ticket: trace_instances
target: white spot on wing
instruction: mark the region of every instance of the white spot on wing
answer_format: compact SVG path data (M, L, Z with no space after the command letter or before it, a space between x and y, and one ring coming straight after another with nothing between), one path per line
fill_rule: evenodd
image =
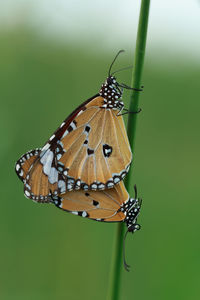
M79 180L77 180L76 184L79 188L81 185L81 181Z
M74 122L71 122L70 125L73 129L73 130L76 129L76 126Z
M84 185L83 188L85 190L89 190L89 189L88 185Z
M67 190L70 191L73 189L73 184L69 183L67 185Z
M78 213L79 212L75 211L70 212L75 215L78 215Z
M96 190L97 188L97 184L92 184L91 187L92 190Z
M30 197L30 191L29 193L26 189L25 191L25 195L28 197Z
M20 165L18 163L16 166L16 170L17 172L20 168Z
M115 185L111 182L110 181L107 185L109 188L114 186Z
M63 156L60 154L61 153L57 154L57 160L61 160L59 159Z
M48 179L51 184L53 184L58 181L58 172L55 167L52 167L50 170L50 175L49 173Z
M62 138L62 139L69 133L68 130L66 130L63 135Z
M62 173L66 176L68 175L68 171L66 170Z
M47 150L48 148L49 150L50 144L48 143L42 148L41 152L42 150L42 152Z
M43 165L43 170L45 174L49 176L51 171L51 169L53 158L53 152L48 149L45 154L44 154L40 160L40 161Z
M114 179L114 183L117 183L121 180L119 179L121 178L117 177L115 178Z
M86 211L83 211L82 213L82 217L86 217L87 215Z
M27 183L26 185L27 189L31 190L31 188Z
M82 110L81 109L77 115L78 116L84 111Z
M64 193L66 190L66 186L64 181L63 180L59 180L58 182L58 186L60 190L61 193Z
M104 184L100 184L98 187L98 189L102 190L105 189L105 185Z
M54 133L50 138L49 141L50 139L50 141L54 139L55 135Z
M23 170L21 170L19 174L19 176L23 176Z

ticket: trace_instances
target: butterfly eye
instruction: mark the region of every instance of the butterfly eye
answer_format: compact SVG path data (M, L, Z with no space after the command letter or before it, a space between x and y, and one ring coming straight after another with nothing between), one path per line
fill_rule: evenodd
M116 78L113 76L109 76L106 80L106 84L109 85L116 84Z
M113 81L112 77L108 77L106 81L107 86L108 85L112 85L113 83Z

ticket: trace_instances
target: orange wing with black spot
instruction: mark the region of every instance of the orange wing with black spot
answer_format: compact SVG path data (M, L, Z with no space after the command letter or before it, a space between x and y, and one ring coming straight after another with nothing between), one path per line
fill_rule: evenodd
M57 162L59 165L61 174L64 176L67 183L67 190L79 189L80 188L86 190L103 190L107 188L111 188L123 179L128 171L132 156L122 116L117 116L118 110L107 109L102 107L104 102L103 97L99 96L86 105L86 109L81 113L71 122L70 126L63 134L59 140L59 144L62 148L61 152L57 148Z
M119 222L124 220L126 216L122 208L124 203L125 203L129 200L129 196L122 181L119 184L115 185L112 189L108 189L103 191L84 191L82 190L66 192L65 194L53 197L55 205L63 210L79 216L85 217L99 221L112 222Z
M57 207L65 211L82 217L87 218L98 221L109 222L125 222L127 226L129 231L134 231L140 229L140 225L136 224L138 215L139 215L142 201L141 199L137 199L137 191L135 185L135 198L130 198L128 193L124 185L123 180L121 182L113 187L113 188L101 191L85 191L81 190L75 191L69 191L64 194L56 196L52 196L52 200Z

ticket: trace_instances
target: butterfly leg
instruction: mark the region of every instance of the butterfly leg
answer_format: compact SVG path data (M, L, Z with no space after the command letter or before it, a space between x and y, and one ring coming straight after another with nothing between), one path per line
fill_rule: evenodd
M141 112L142 110L140 107L138 110L134 112L128 111L128 109L122 109L126 111L124 113L120 113L120 115L118 112L117 116L120 116L131 113L132 114L136 114Z
M127 85L123 83L119 84L118 85L118 86L129 90L134 90L140 92L138 91L143 91L144 86L141 86L141 88L134 88L130 87Z

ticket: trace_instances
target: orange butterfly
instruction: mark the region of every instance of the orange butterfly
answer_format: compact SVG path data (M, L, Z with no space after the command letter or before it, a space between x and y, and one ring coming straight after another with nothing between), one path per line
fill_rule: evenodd
M141 205L141 199L137 199L137 191L135 185L135 199L129 197L129 195L124 185L123 180L121 182L113 187L113 188L101 191L86 191L82 190L74 191L69 191L64 194L56 196L52 195L52 199L55 205L63 210L79 216L84 217L98 221L109 222L117 222L124 221L127 225L129 231L134 231L139 229L139 225L136 223L136 219L139 213Z
M39 202L49 202L51 197L51 192L55 195L62 194L67 191L83 189L84 190L102 190L112 188L124 178L128 171L132 159L132 155L125 128L123 119L119 112L123 109L124 105L121 99L123 90L119 87L127 87L117 82L115 77L110 74L112 66L117 56L116 56L109 70L109 75L105 82L101 87L99 93L82 104L67 118L50 138L41 150L34 150L29 152L24 155L17 161L15 169L19 177L23 176L25 196ZM21 175L27 171L27 176Z

